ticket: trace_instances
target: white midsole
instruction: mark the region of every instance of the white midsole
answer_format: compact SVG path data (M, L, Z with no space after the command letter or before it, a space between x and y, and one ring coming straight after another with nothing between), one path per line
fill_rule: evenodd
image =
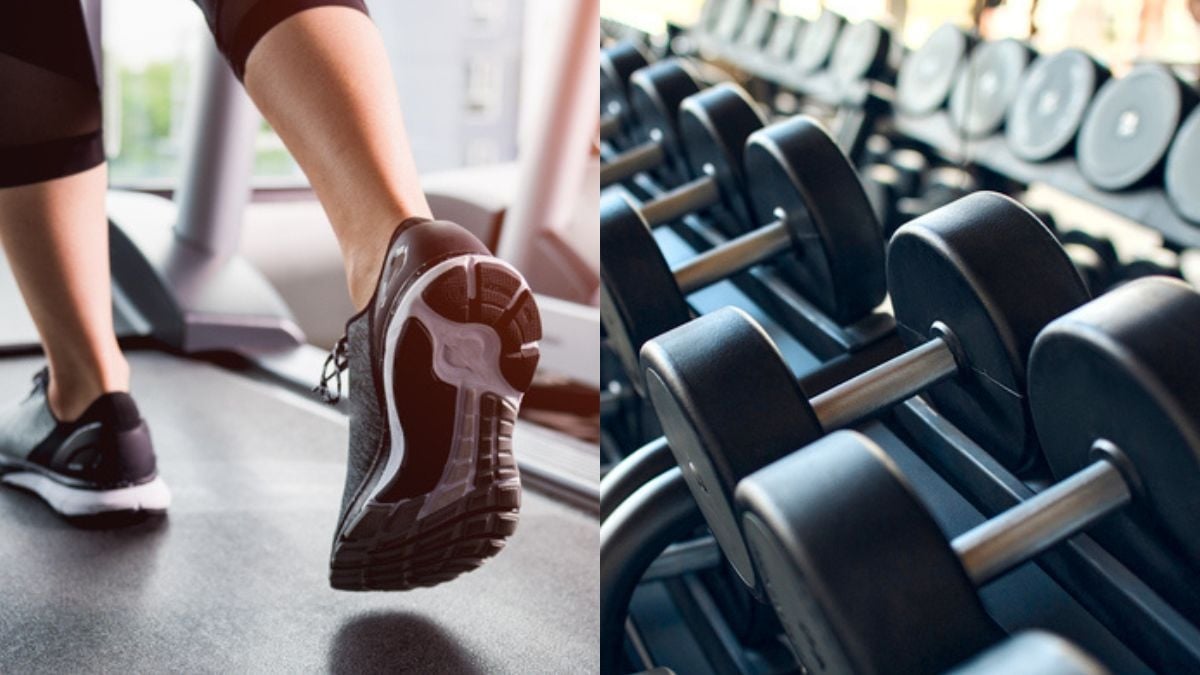
M415 317L426 327L432 340L434 371L439 380L457 388L459 393L452 454L446 470L453 464L454 452L467 444L473 449L478 400L467 406L464 397L483 390L502 397L514 406L519 405L522 393L511 386L500 369L501 341L492 326L462 323L444 318L425 303L422 297L424 289L448 270L458 267L467 267L468 297L475 296L475 277L470 270L476 262L505 266L521 279L512 267L494 257L469 255L456 257L438 264L428 270L407 290L387 328L384 344L383 376L387 415L392 442L387 462L371 496L372 501L390 483L402 464L405 451L403 430L398 415L394 398L394 364L401 330L410 317ZM420 514L441 502L439 491L454 488L439 484ZM515 295L528 288L524 282ZM463 420L463 414L472 416L470 420Z
M170 491L161 477L155 477L152 481L140 485L109 490L89 490L65 486L38 472L21 471L8 473L0 477L0 482L29 490L38 495L57 511L66 516L83 516L115 511L166 511L171 501Z

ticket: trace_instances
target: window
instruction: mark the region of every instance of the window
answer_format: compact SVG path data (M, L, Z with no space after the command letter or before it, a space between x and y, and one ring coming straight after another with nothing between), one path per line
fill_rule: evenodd
M211 40L201 12L194 4L180 0L107 0L103 4L103 38L105 142L110 164L110 180L114 186L169 190L179 181L188 151L188 117L201 54ZM304 177L279 139L264 122L255 140L255 186L292 186L304 184Z

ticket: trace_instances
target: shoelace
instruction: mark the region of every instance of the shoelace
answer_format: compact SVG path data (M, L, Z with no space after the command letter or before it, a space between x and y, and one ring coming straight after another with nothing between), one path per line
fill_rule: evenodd
M44 367L33 375L32 380L33 387L31 391L36 391L40 388L48 388L49 382L49 376L48 367Z
M348 367L348 338L344 335L334 345L323 365L320 382L311 390L322 397L323 401L331 405L336 404L342 397L342 380L341 375ZM329 385L331 381L337 384L332 390Z

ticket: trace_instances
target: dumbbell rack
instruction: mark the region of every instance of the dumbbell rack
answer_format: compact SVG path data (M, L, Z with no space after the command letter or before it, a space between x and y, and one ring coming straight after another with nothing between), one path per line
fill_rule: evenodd
M1008 631L1034 626L1048 628L1077 642L1118 672L1200 672L1200 630L1177 607L1190 608L1189 616L1200 617L1200 589L1192 589L1193 570L1150 537L1119 523L1099 528L1095 536L1078 535L983 589L981 595L992 616ZM1028 484L1007 470L918 397L901 405L879 421L859 427L890 454L934 511L948 538L1032 496L1047 479L1035 477ZM799 377L824 362L881 349L896 349L892 317L883 310L849 327L839 326L820 313L767 266L760 266L689 297L689 302L699 314L727 305L737 305L761 320ZM713 220L691 216L654 232L665 254L674 264L725 241ZM651 178L640 175L626 190L635 200L646 201L664 191ZM1109 553L1119 541L1138 541L1133 553L1119 560ZM729 631L713 627L709 635L720 636ZM637 601L630 612L637 623Z
M1046 184L1125 218L1157 230L1169 242L1182 247L1200 247L1200 226L1180 217L1169 203L1164 189L1158 185L1108 193L1090 185L1080 172L1074 157L1065 157L1033 164L1017 157L1008 148L1003 132L983 138L964 140L954 129L947 110L939 110L929 115L918 117L898 115L893 119L895 130L911 140L924 144L948 161L970 163L1022 184ZM724 59L753 76L830 105L844 105L850 102L894 101L894 89L885 83L874 82L864 83L857 89L840 90L824 72L812 76L799 76L785 64L771 62L760 53L735 44L728 44L709 34L693 33L692 38L702 52Z
M1079 171L1075 157L1066 157L1039 163L1030 163L1015 156L1009 149L1003 134L994 134L985 138L964 140L956 133L946 112L938 111L925 117L897 116L894 121L896 130L909 138L925 144L950 161L971 163L1026 185L1037 183L1048 185L1119 215L1157 230L1169 241L1184 247L1200 247L1200 224L1193 224L1179 216L1169 204L1165 191L1161 186L1152 186L1117 192L1107 192L1091 186Z

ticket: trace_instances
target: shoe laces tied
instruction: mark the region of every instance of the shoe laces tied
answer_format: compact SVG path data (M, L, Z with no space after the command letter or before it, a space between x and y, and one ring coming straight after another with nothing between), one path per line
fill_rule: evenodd
M319 395L324 402L332 405L337 403L342 398L342 381L341 374L349 367L348 354L348 338L344 336L337 341L324 362L319 383L311 390ZM332 382L336 385L332 388L328 385Z

